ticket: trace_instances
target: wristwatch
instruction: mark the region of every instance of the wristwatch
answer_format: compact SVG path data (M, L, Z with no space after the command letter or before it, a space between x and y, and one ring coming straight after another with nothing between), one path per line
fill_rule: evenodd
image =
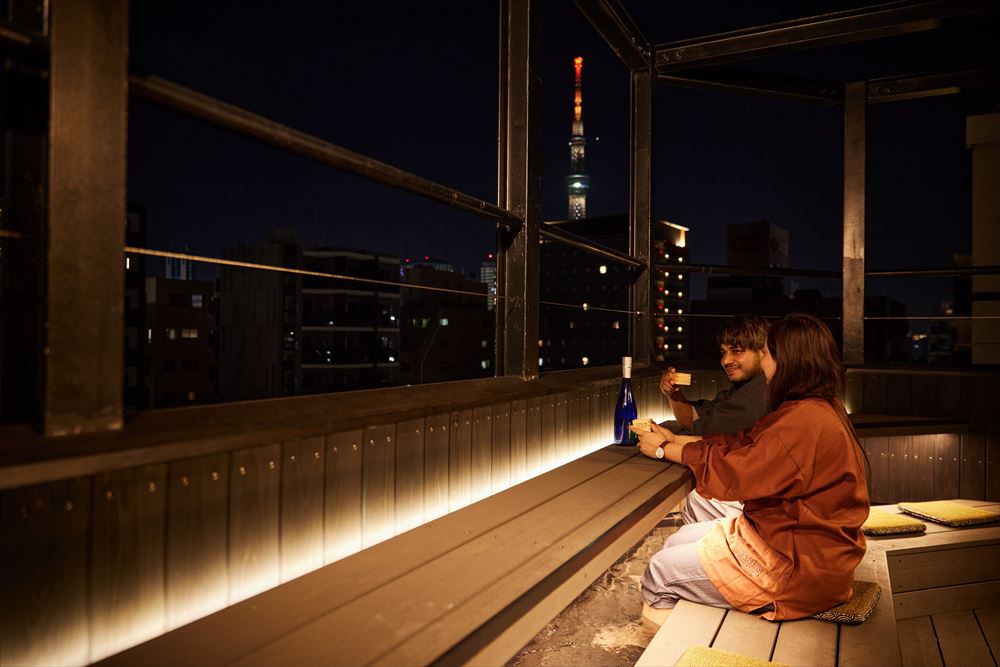
M663 459L665 455L665 452L662 446L661 446L656 449L655 454L656 458L659 459Z

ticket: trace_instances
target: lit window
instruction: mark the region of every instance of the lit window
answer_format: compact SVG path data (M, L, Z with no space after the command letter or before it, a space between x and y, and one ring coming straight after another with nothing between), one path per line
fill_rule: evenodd
M682 326L678 326L677 329L678 332L683 332L683 328Z
M670 256L669 254L665 253L664 254L664 258L669 260Z
M618 321L613 321L611 327L611 328L616 330L621 328L620 327L620 322Z
M194 401L196 398L196 394L194 391L191 391L187 392L187 397L188 401Z
M669 290L664 290L664 292L665 296L669 296L670 294Z
M125 266L126 270L130 269L131 268L130 263L130 258L131 257L127 256L125 258Z
M395 362L395 357L391 356L389 356L388 359L389 362Z
M589 309L589 305L587 303L583 303L582 306L583 310L586 311Z
M198 339L198 328L186 328L181 330L181 337L184 339Z
M669 278L670 277L670 273L668 272L664 272L664 276L665 278Z
M441 318L440 319L440 326L448 326L449 322L447 318L443 317Z
M678 309L678 315L682 315L684 311L682 309Z
M539 348L543 347L544 343L545 342L541 339L539 339L538 342L538 346Z
M569 324L569 328L571 329L575 329L575 323L574 321L570 321Z
M169 329L166 329L166 336L168 340L175 340L177 336L177 332L176 329L171 328L167 328Z
M683 275L679 273L677 275L678 280L681 280L683 277Z
M678 293L678 297L682 298L684 294L682 293L684 292L680 291Z
M481 363L481 368L485 370L486 369L489 367L489 362L486 360L482 360Z
M481 340L481 347L485 349L486 348L488 344L487 340Z
M150 342L152 341L152 329L150 328L148 329L147 330L147 341Z
M683 257L679 257L677 261L679 262L677 263L682 263L684 261Z
M203 308L203 294L191 294L191 306L195 308Z
M600 265L599 268L599 273L602 274L606 274L607 272L607 266L605 265Z
M683 344L678 343L677 345L677 349L681 349L683 348Z
M389 319L394 322L396 321L396 317L394 315L390 315Z
M589 363L589 358L585 356L583 358L582 356L581 362L583 366L587 366Z
M538 365L541 366L544 364L544 361L542 357L539 357L538 360Z

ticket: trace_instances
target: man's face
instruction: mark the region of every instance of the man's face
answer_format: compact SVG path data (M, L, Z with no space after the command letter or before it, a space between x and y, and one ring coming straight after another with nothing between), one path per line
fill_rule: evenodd
M722 344L720 348L721 364L730 382L743 382L749 380L762 372L761 363L762 351L756 351L745 349L741 347Z

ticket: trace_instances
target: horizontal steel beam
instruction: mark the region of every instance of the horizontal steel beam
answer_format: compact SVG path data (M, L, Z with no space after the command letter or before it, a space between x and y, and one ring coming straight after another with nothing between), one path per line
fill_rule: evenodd
M494 221L515 230L521 226L521 220L516 215L495 205L297 130L285 126L245 110L156 77L145 77L130 75L128 92L142 99L201 119L219 127L251 137L265 143L421 196Z
M999 7L993 0L934 0L920 3L898 2L792 20L705 37L657 45L655 49L657 71L663 73L754 58L766 55L862 41L938 28L948 19L997 12Z
M694 273L774 277L803 277L840 279L842 275L841 271L768 267L744 267L721 265L695 264L656 264L655 269ZM981 266L975 267L931 268L871 271L865 271L865 278L905 277L964 277L976 275L1000 275L1000 266Z
M703 68L683 75L661 74L657 77L659 84L747 95L826 106L840 105L843 100L843 83L799 80L776 75L721 68ZM963 89L985 87L1000 87L1000 66L984 66L971 68L874 79L867 82L867 98L869 104L884 103L958 93Z
M828 82L795 80L786 77L728 69L707 68L681 76L670 74L659 74L657 80L661 84L762 97L825 106L833 106L842 103L843 95L843 84Z
M1000 66L986 66L982 67L871 80L867 84L868 104L891 102L957 93L963 89L982 87L1000 87Z
M913 269L870 271L865 272L866 278L905 277L965 277L977 275L1000 275L1000 266L994 265L993 266L961 267L934 269Z
M809 269L799 269L772 267L745 267L721 265L695 264L657 264L656 268L660 270L668 270L672 272L701 273L727 275L784 277L841 278L841 272Z
M641 33L638 27L618 0L576 0L576 6L628 68L635 70L648 67L652 64L653 52L652 46Z
M539 230L540 236L545 237L557 242L577 248L598 256L635 268L643 269L646 265L637 259L626 254L592 242L585 238L571 233L549 224L541 224Z

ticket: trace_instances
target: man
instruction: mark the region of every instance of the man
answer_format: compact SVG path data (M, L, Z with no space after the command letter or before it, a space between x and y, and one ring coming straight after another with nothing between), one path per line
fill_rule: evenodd
M725 323L717 333L716 340L720 348L721 364L732 384L731 388L720 392L711 400L689 401L676 383L676 370L672 367L667 369L660 381L660 390L669 400L676 422L666 422L665 427L680 434L701 435L716 433L730 433L748 429L767 412L766 384L760 362L766 343L768 324L756 315L734 316ZM693 490L685 500L682 518L685 524L733 516L742 512L742 503L738 501L726 502L705 498Z

